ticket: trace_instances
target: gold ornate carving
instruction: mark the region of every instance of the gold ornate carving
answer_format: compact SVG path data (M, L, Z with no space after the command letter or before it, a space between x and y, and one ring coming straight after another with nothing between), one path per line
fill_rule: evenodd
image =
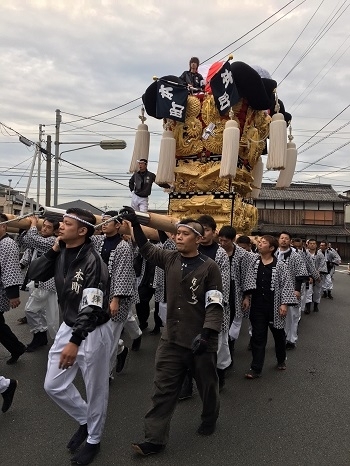
M213 192L227 192L229 189L229 183L227 179L219 178L220 162L214 161L206 163L202 163L198 161L184 161L180 160L177 167L175 169L175 183L174 192L190 192L194 191Z
M178 122L174 128L174 135L176 142L176 154L179 156L186 156L200 153L203 149L203 144L200 139L202 132L202 124L200 120L194 117L188 117L183 124Z

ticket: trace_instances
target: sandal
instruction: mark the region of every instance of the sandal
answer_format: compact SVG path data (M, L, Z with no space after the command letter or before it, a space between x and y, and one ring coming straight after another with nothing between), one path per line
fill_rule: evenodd
M245 374L245 378L249 379L253 379L260 378L261 376L261 374L254 371L255 370L250 369L248 373Z

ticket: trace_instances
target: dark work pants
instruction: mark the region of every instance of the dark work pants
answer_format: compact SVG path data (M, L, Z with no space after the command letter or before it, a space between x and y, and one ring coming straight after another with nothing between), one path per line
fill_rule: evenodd
M162 327L163 325L161 318L159 316L159 302L155 302L155 306L154 317L155 327L158 328Z
M208 424L214 424L218 417L220 404L219 395L218 378L216 369L217 357L217 352L207 352L197 356L193 356L191 350L169 342L162 339L160 339L155 361L155 368L154 385L152 399L153 406L147 413L145 417L145 441L157 444L165 445L168 441L170 422L176 406L184 378L188 369L192 370L202 402L202 411L201 418L203 423Z
M141 330L145 329L148 325L148 320L150 313L150 307L149 303L154 293L154 288L147 286L141 285L138 289L139 296L140 302L135 305L139 323Z
M22 354L25 348L25 345L19 341L15 334L11 330L9 326L5 323L4 314L3 312L0 312L0 343L14 356Z
M271 321L271 312L267 309L252 309L250 313L250 319L252 327L252 332L251 343L253 360L250 368L259 374L261 372L264 364L265 354L265 350L267 342L268 332L269 327L271 331L275 342L275 352L278 364L280 364L284 362L286 358L286 338L284 329L278 329L274 327Z

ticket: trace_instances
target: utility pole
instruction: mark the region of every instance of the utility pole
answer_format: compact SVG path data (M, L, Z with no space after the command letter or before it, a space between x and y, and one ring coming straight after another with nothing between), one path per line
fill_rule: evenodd
M55 129L56 127L55 136L55 162L54 183L54 206L57 206L58 202L58 183L59 161L59 141L60 129L61 117L61 113L59 109L56 109L56 118Z
M45 205L49 207L51 204L51 170L52 172L51 163L52 158L51 149L51 136L49 135L47 136L46 145L47 156L46 163L46 194Z
M39 133L38 152L37 159L38 163L37 178L37 210L39 209L40 199L40 195L41 175L41 151L43 136L44 131L43 131L42 127L46 125L39 124Z

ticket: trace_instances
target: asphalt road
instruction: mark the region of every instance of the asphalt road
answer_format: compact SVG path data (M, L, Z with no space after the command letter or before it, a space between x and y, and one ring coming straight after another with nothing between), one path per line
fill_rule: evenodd
M100 465L140 465L142 461L148 465L246 465L325 466L350 465L349 329L350 325L349 298L350 279L344 267L338 267L334 283L334 300L322 299L319 313L302 317L297 348L288 353L287 372L276 372L272 341L269 337L263 378L255 380L245 380L243 374L249 368L251 355L247 348L248 341L247 324L243 328L236 347L234 372L230 373L221 396L221 411L217 431L210 437L204 438L195 433L200 421L201 403L197 392L192 399L179 403L172 421L169 445L163 453L146 458L136 456L130 446L131 442L143 440L143 416L150 404L153 373L153 361L158 338L145 333L140 352L132 352L125 371L114 379L111 385L107 420L99 454L93 464ZM70 455L64 446L78 426L50 400L43 390L43 386L48 346L34 353L25 353L14 367L6 365L7 351L0 347L0 374L19 380L19 386L12 406L8 412L0 415L0 464L4 466L61 466L70 463ZM27 325L16 325L17 318L23 316L23 303L20 308L6 314L6 319L20 339L27 344L31 339ZM27 299L24 292L22 303ZM81 379L77 385L82 387Z

